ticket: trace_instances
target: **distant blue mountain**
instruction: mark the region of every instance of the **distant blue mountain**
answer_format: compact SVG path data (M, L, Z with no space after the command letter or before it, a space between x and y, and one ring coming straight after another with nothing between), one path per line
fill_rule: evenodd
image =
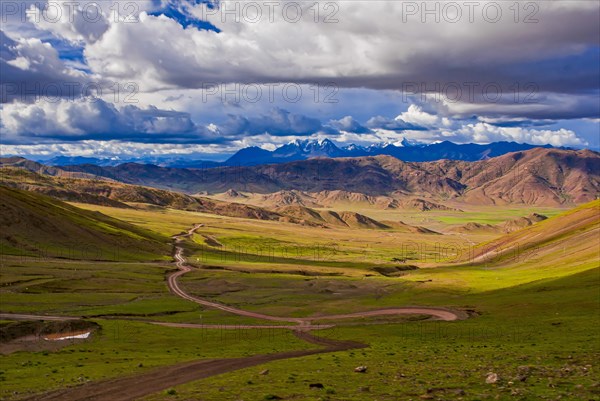
M124 160L114 159L108 159L88 157L76 156L57 156L47 160L38 159L37 161L42 162L46 165L51 166L59 166L76 165L91 164L99 166L112 166L124 163Z
M248 165L248 161L253 161L270 160L271 158L272 152L255 146L246 148L240 150L228 159L223 165Z
M318 141L304 140L305 141L297 140L282 146L272 151L265 150L257 147L253 147L242 149L235 154L223 164L227 166L244 166L264 164L275 164L301 160L317 157L328 157L332 158L339 157L348 157L349 153L343 149L336 146L332 141L327 139Z
M388 143L373 145L367 147L352 144L344 147L338 147L329 139L322 140L296 140L271 151L254 146L242 149L223 162L198 160L191 157L156 156L125 159L58 156L48 160L36 160L52 166L68 166L88 164L99 166L115 166L126 163L151 164L163 167L186 168L194 168L201 169L228 166L249 166L265 164L277 164L308 159L318 157L325 157L332 158L389 155L404 161L420 162L447 159L469 161L483 160L512 152L528 150L540 146L513 142L497 142L483 145L477 144L457 144L447 141L430 144L425 144L405 139L396 144ZM552 148L552 145L544 145L543 148Z
M105 167L110 166L116 166L127 163L151 164L163 167L184 168L210 168L222 166L223 163L214 161L200 160L178 157L162 156L164 157L147 157L122 159L116 158L98 158L74 156L58 156L50 159L37 159L36 161L49 166L70 166L83 165L87 164Z
M332 158L389 155L404 161L420 162L447 159L470 161L476 161L498 156L512 152L528 150L540 146L528 144L521 144L514 142L497 142L483 145L475 144L457 144L447 141L431 144L424 144L409 141L405 139L398 144L383 144L366 147L355 145L351 145L340 148L331 141L327 139L320 141L295 141L271 151L266 150L256 147L242 149L222 164L228 166L247 166L265 164L275 164L307 159L317 157L327 157ZM544 145L545 148L552 148L552 145Z

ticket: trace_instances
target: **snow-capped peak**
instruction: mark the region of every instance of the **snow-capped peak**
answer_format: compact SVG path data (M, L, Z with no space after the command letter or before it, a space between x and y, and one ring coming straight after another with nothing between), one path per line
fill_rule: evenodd
M416 140L407 139L406 137L402 137L404 138L400 141L398 146L410 147L417 146L423 146L427 144L420 142Z

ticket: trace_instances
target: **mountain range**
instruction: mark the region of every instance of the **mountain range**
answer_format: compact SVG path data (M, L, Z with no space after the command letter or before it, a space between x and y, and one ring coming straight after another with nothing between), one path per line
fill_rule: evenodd
M0 166L19 167L49 175L77 178L99 178L192 194L222 194L229 190L261 194L270 194L285 190L294 190L310 193L340 190L372 196L386 196L397 199L419 198L439 203L448 200L476 204L522 204L552 206L586 202L596 199L600 193L600 153L588 150L571 150L537 148L510 153L494 158L473 162L457 160L444 160L429 162L408 162L386 155L348 158L315 158L279 164L198 169L172 168L132 163L106 167L91 165L60 167L50 167L21 158L0 159Z
M308 159L318 157L339 158L344 157L356 157L388 155L404 161L421 162L447 159L469 161L483 160L512 152L534 149L536 145L521 144L514 142L497 142L484 145L474 144L457 144L447 141L430 144L424 144L409 141L405 139L396 144L388 143L373 145L365 147L352 144L341 148L335 145L332 141L326 139L321 141L307 140L302 141L297 140L271 151L256 147L251 147L240 150L226 161L223 165L230 166L247 166L265 164L276 164ZM545 148L553 148L549 144Z
M528 150L536 147L535 145L512 142L496 142L484 145L476 144L457 144L447 141L425 144L405 139L396 143L385 143L368 146L361 146L352 144L344 147L339 147L329 140L296 140L271 151L256 147L245 148L230 156L227 160L222 162L192 159L191 157L173 156L149 156L137 158L99 158L75 156L59 156L46 160L36 160L50 166L63 166L89 164L100 166L115 166L126 163L152 164L163 167L190 168L207 168L233 166L248 166L264 164L276 164L309 159L316 157L326 157L330 158L371 156L386 155L395 157L401 160L419 162L446 159L470 161L483 160L512 152ZM545 148L553 148L549 144Z

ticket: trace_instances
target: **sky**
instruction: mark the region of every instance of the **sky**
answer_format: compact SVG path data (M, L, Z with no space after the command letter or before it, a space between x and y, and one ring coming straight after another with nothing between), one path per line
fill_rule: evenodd
M0 1L0 150L3 155L46 156L140 157L170 155L216 159L250 145L270 149L297 139L330 139L340 146L351 144L399 143L403 138L426 143L447 140L458 143L483 143L509 141L600 150L600 2L596 0L532 1L253 1L150 0L144 1L30 0L22 1Z

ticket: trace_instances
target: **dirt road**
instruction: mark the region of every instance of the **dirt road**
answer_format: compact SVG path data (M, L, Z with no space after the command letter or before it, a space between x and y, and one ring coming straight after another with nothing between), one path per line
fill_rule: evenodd
M0 313L0 319L13 320L26 320L24 321L33 320L61 321L74 320L82 319L80 317L58 316L42 315L22 314Z
M286 329L296 331L307 331L327 329L335 326L333 324L305 325L301 326L293 325L232 325L210 324L173 323L168 322L150 322L150 323L163 326L170 327L186 328L205 329L239 330L258 329Z
M302 340L325 347L320 349L310 350L291 351L274 354L261 354L248 357L205 360L196 361L158 368L144 374L97 382L92 382L75 388L53 391L26 399L28 401L47 401L51 400L80 401L128 401L152 394L177 385L273 361L331 352L341 351L366 347L367 345L358 342L330 340L316 337L302 330L294 334Z

